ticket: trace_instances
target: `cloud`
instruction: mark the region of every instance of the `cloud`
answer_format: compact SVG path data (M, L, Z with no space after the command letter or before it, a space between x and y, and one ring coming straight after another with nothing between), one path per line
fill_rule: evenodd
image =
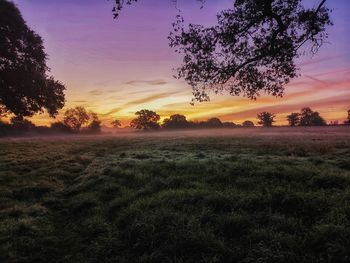
M155 100L163 98L166 98L175 94L180 93L178 92L163 92L165 93L161 93L149 96L135 100L128 102L119 107L114 108L112 109L108 112L104 114L101 114L101 116L107 116L112 115L119 112L120 111L129 107L135 106L136 105L143 104L154 101Z
M126 84L131 85L150 85L155 86L164 85L168 83L167 81L160 79L158 80L135 80L126 82Z
M89 90L89 95L94 96L98 96L104 94L104 91L102 90L91 90L90 92Z
M253 109L248 110L244 110L239 112L223 115L219 116L225 119L237 119L250 118L255 117L257 113L264 111L272 112L278 114L289 112L299 111L302 107L310 107L314 110L319 110L331 107L334 107L334 105L341 105L350 106L349 97L350 97L350 93L339 96L330 97L330 98L316 100L305 102L293 103L289 104L287 103L278 105L257 107Z

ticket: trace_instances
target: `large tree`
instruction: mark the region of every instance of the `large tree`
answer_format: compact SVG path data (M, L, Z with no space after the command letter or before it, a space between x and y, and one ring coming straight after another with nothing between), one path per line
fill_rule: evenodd
M164 119L163 123L163 127L165 128L172 129L177 129L186 128L189 126L189 122L187 121L185 116L180 114L175 114L173 115L172 115L168 118Z
M161 126L159 124L160 116L155 112L150 110L144 109L142 110L138 111L134 114L138 116L137 117L131 121L130 126L137 129L148 130L157 129Z
M209 100L209 93L225 91L232 95L243 95L252 99L256 98L263 92L275 96L282 96L284 92L284 87L292 79L298 76L298 69L295 63L296 59L309 51L315 54L327 37L326 29L331 23L329 15L331 10L325 6L326 0L319 0L319 4L312 8L305 8L300 0L233 0L232 8L220 12L217 16L217 25L209 27L191 24L187 28L184 24L184 20L180 15L174 24L174 28L169 37L171 47L183 55L183 64L178 70L178 77L186 80L193 90L194 100L202 101ZM138 0L115 0L114 14L116 18L124 4L131 4Z
M322 126L326 125L326 121L322 118L318 112L314 112L311 108L307 107L301 110L300 117L300 126Z
M274 121L275 115L275 114L268 112L262 112L257 115L258 123L259 124L264 126L265 127L271 127Z
M71 129L75 131L80 131L81 127L89 122L90 118L89 114L84 107L78 106L74 108L67 109L64 114L64 118L63 123Z
M20 118L27 116L31 116L39 112L47 111L51 117L55 116L64 105L65 100L64 93L65 88L63 84L46 74L50 70L46 64L47 59L47 55L44 50L42 38L27 26L18 9L13 3L6 0L0 0L0 114L11 113Z
M287 115L287 119L289 124L291 127L295 127L295 126L299 125L300 121L300 114L298 113L292 113L289 115Z

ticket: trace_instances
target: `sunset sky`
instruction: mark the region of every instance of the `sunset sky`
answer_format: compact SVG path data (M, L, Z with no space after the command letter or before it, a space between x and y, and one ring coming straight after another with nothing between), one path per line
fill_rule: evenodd
M192 96L191 89L185 82L173 78L175 68L181 64L181 57L169 48L167 37L171 29L171 24L179 11L170 0L142 0L138 3L125 8L118 20L113 20L111 10L113 1L101 0L15 0L29 26L42 36L49 59L48 63L51 68L51 74L66 85L66 108L80 105L96 112L107 126L113 118L120 119L126 126L136 111L144 108L154 110L164 118L174 113L185 114L189 120L202 120L211 117L218 117L222 120L238 123L248 119L256 122L256 113L267 110L277 114L277 124L284 124L286 115L307 106L318 111L329 121L343 121L347 116L346 112L350 106L350 0L328 0L327 5L334 10L331 15L334 26L328 29L329 39L316 56L309 55L298 61L301 77L292 81L286 88L286 95L282 98L263 96L256 101L252 101L246 98L223 95L212 96L210 102L190 104ZM219 11L232 6L232 0L207 0L202 10L198 1L178 0L178 7L187 22L211 25L215 23L215 16ZM35 116L32 120L38 124L47 124L53 121L44 114ZM315 4L320 1L308 0L307 5Z

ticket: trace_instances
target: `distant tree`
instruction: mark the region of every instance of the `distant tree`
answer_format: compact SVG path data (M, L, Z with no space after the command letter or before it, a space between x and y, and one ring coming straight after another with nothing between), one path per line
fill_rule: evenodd
M13 129L16 133L27 132L34 129L35 127L35 125L30 121L26 119L24 119L20 116L15 116L10 119L11 125Z
M90 112L89 115L89 123L87 127L88 132L93 133L97 133L101 132L101 122L98 117L97 113L93 112Z
M114 128L118 128L121 127L121 123L120 120L116 119L112 121L111 124Z
M90 119L89 115L84 107L78 106L77 107L65 110L63 123L70 128L75 131L79 131L84 124L88 123L89 119Z
M179 129L188 128L189 126L189 124L185 116L180 114L175 114L173 115L172 115L168 118L164 119L163 124L163 128L170 129Z
M287 116L287 119L289 123L289 126L294 127L294 126L298 126L300 121L300 114L298 113L291 113L291 114Z
M255 126L253 122L251 121L247 120L243 122L242 125L244 127L254 127Z
M259 124L264 126L265 127L271 127L274 121L275 115L273 113L267 112L262 112L257 115L258 123Z
M151 130L160 128L160 126L158 122L160 119L160 117L156 112L145 109L142 110L138 111L134 114L138 116L138 117L132 120L130 124L131 127L138 129L147 130Z
M224 122L222 124L224 129L225 128L235 128L237 125L235 123L231 122Z
M350 126L350 108L347 113L348 113L347 120L345 123L345 124L349 124Z
M213 118L211 118L206 121L206 126L210 128L222 128L223 126L223 125L220 119L215 117Z
M71 133L72 131L72 129L68 126L62 122L58 122L60 121L56 122L55 122L50 125L50 129L54 132L61 133Z
M315 112L311 110L312 109L308 107L301 109L300 118L300 126L322 126L326 125L326 121L320 116L318 112Z
M47 59L47 55L44 50L42 38L27 26L18 9L12 1L0 0L0 100L0 110L2 114L7 113L12 113L20 118L27 116L31 116L37 113L46 110L51 117L55 116L64 105L65 99L64 94L65 86L46 74L50 70L46 64Z

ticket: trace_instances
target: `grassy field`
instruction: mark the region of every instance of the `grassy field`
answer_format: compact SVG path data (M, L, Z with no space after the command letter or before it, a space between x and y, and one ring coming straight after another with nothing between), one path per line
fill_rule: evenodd
M276 128L270 129L247 129L151 133L124 134L113 136L62 138L64 137L8 139L0 140L0 262L252 262L350 262L350 128L341 127L303 129Z

